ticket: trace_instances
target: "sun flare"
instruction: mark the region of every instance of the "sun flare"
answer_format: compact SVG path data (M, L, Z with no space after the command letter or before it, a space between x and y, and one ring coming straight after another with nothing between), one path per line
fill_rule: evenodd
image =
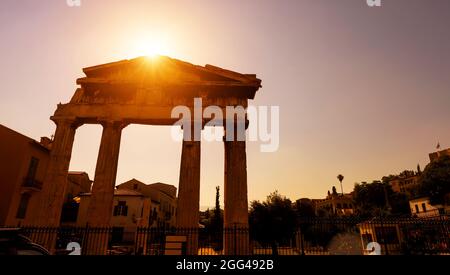
M134 48L132 51L131 55L136 56L141 56L154 57L160 55L167 55L168 53L167 46L165 42L165 41L166 40L148 37L140 40L135 43Z

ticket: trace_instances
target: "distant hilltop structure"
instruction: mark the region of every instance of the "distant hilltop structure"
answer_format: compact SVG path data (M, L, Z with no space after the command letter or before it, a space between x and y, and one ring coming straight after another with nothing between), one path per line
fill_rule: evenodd
M430 163L431 162L432 162L436 160L441 156L445 155L450 156L450 148L449 148L439 151L434 152L429 154Z
M353 215L355 211L354 207L353 198L353 192L346 194L338 193L333 185L332 192L328 191L326 198L322 199L312 199L314 209L317 216L344 216Z
M417 171L410 170L406 170L402 172L398 175L394 176L388 181L394 191L397 192L412 195L413 191L417 187L419 183L419 179L422 172L418 164ZM440 157L446 155L450 156L450 148L445 149L439 151L440 145L438 144L436 152L429 153L430 162L436 161Z

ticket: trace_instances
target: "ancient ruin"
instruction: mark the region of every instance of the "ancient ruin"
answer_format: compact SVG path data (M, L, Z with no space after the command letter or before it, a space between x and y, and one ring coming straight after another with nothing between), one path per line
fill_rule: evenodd
M122 129L130 124L163 125L173 125L178 119L170 117L174 106L183 105L193 108L194 98L201 98L204 106L215 105L221 107L225 114L225 106L240 106L247 107L248 100L254 99L256 91L261 87L261 81L253 74L243 74L208 65L203 67L167 57L159 56L154 58L143 57L84 68L85 77L77 79L78 88L68 104L59 104L51 120L55 122L56 128L50 162L42 191L43 193L40 214L36 223L45 226L58 226L67 182L68 171L76 129L84 124L101 124L103 129L96 167L89 212L87 220L90 226L108 226L112 213L113 196L115 185ZM225 157L225 182L224 195L225 205L224 224L225 228L233 226L248 227L247 175L246 166L246 141L224 141ZM182 147L177 214L177 227L198 228L199 216L200 173L200 141L184 141ZM188 254L196 254L197 246L196 236L190 236L187 250ZM224 253L235 250L232 239L224 237ZM243 248L237 253L248 254L248 248ZM207 121L201 121L202 125Z

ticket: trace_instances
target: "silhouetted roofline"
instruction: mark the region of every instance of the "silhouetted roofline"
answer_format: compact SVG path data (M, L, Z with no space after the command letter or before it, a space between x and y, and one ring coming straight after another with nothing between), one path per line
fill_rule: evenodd
M233 80L237 81L248 86L254 86L257 91L261 86L261 79L257 79L256 74L244 74L219 67L213 65L207 64L203 66L197 65L184 61L173 58L166 56L158 55L156 58L171 62L177 65L183 65L187 67L192 69L196 69L200 71L210 73ZM149 57L141 56L135 58L106 63L98 65L83 68L82 70L88 78L95 78L95 74L104 70L113 69L122 65L126 65L145 61ZM86 78L78 78L77 83L81 81L86 81Z
M47 152L50 151L49 149L36 140L23 134L4 125L0 124L0 127L3 128L8 131L23 138L28 140L31 145L35 145L38 148L47 151Z

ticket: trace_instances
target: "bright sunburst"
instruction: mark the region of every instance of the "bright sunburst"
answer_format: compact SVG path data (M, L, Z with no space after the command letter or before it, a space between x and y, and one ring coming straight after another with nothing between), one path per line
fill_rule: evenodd
M136 42L135 43L134 48L132 51L131 55L134 56L143 56L154 57L158 55L168 55L168 51L167 46L164 39L163 39L159 37L143 37L143 38Z

